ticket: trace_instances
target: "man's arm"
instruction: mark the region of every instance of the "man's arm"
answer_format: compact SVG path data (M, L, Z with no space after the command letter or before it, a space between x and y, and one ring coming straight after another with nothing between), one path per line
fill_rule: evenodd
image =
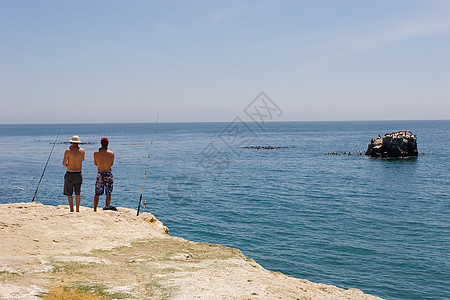
M111 165L112 166L113 166L115 157L114 156L114 152L112 152Z
M94 165L97 166L97 155L98 151L94 152Z
M66 151L65 151L62 163L64 167L67 167L68 165L68 151L70 150L66 149Z

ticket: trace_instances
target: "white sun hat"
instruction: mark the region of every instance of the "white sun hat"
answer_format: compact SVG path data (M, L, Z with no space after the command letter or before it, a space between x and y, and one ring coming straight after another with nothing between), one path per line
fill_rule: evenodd
M77 143L75 144L81 143L81 141L79 137L80 136L74 135L70 141L68 142L73 143Z

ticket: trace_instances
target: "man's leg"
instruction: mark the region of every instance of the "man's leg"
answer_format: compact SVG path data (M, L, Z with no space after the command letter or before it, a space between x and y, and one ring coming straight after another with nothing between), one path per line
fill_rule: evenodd
M94 206L94 213L95 211L96 213L99 202L99 198L104 192L104 184L103 179L101 173L97 173L96 181L95 186Z
M69 205L70 209L70 212L74 212L73 205L73 196L71 195L67 195Z
M70 213L74 211L73 206L73 195L72 197L73 189L73 185L71 181L70 180L69 173L66 173L64 179L64 195L67 195L67 197L70 209Z
M73 187L76 198L76 212L79 212L79 210L81 199L81 186L82 178L80 174L79 183L73 185L75 186Z
M110 207L111 199L111 195L107 195L106 198L106 207Z
M95 195L94 198L94 212L97 212L97 208L99 201L99 195Z
M80 203L81 201L81 197L80 195L76 195L76 212L79 212ZM73 210L73 205L72 207L72 212Z
M106 187L105 185L106 191L106 207L108 207L109 209L111 202L111 194L113 190L113 185L114 181L113 174L111 173L107 173L108 175L105 181L106 181Z

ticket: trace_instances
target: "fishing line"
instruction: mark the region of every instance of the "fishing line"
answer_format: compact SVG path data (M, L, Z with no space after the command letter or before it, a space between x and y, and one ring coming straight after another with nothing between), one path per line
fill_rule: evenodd
M59 136L59 131L57 135L57 136L53 144L53 146L50 153L44 168L38 184L33 198L32 201L33 202L37 199L37 195L38 191L39 188L45 172L49 161L54 149L57 140Z
M144 200L143 204L142 202L143 192L144 190L145 180L147 173L148 168L150 161L150 154L151 146L153 145L154 137L157 125L158 125L158 123L159 113L156 118L155 126L152 133L152 138L151 143L149 147L149 153L147 158L147 162L145 168L142 187L140 196L139 201L139 203L137 211L137 216L139 216L141 206L143 206L145 208L147 204L147 200Z

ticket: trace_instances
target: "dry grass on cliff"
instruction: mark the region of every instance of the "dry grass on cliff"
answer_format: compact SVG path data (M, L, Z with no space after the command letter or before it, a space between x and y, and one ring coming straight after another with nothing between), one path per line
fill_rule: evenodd
M172 238L168 239L141 240L132 243L131 247L122 246L109 250L94 250L87 254L74 254L75 256L88 257L88 262L60 261L56 259L51 260L53 271L49 279L52 287L48 293L42 294L42 298L47 300L60 299L126 299L133 298L142 299L146 297L162 299L170 299L177 290L177 288L168 284L168 280L176 273L180 274L194 272L205 267L204 262L208 264L212 261L222 261L231 258L245 258L239 250L214 244L190 242L182 239ZM118 286L123 288L122 292L113 288ZM96 262L106 261L109 263L94 263Z

